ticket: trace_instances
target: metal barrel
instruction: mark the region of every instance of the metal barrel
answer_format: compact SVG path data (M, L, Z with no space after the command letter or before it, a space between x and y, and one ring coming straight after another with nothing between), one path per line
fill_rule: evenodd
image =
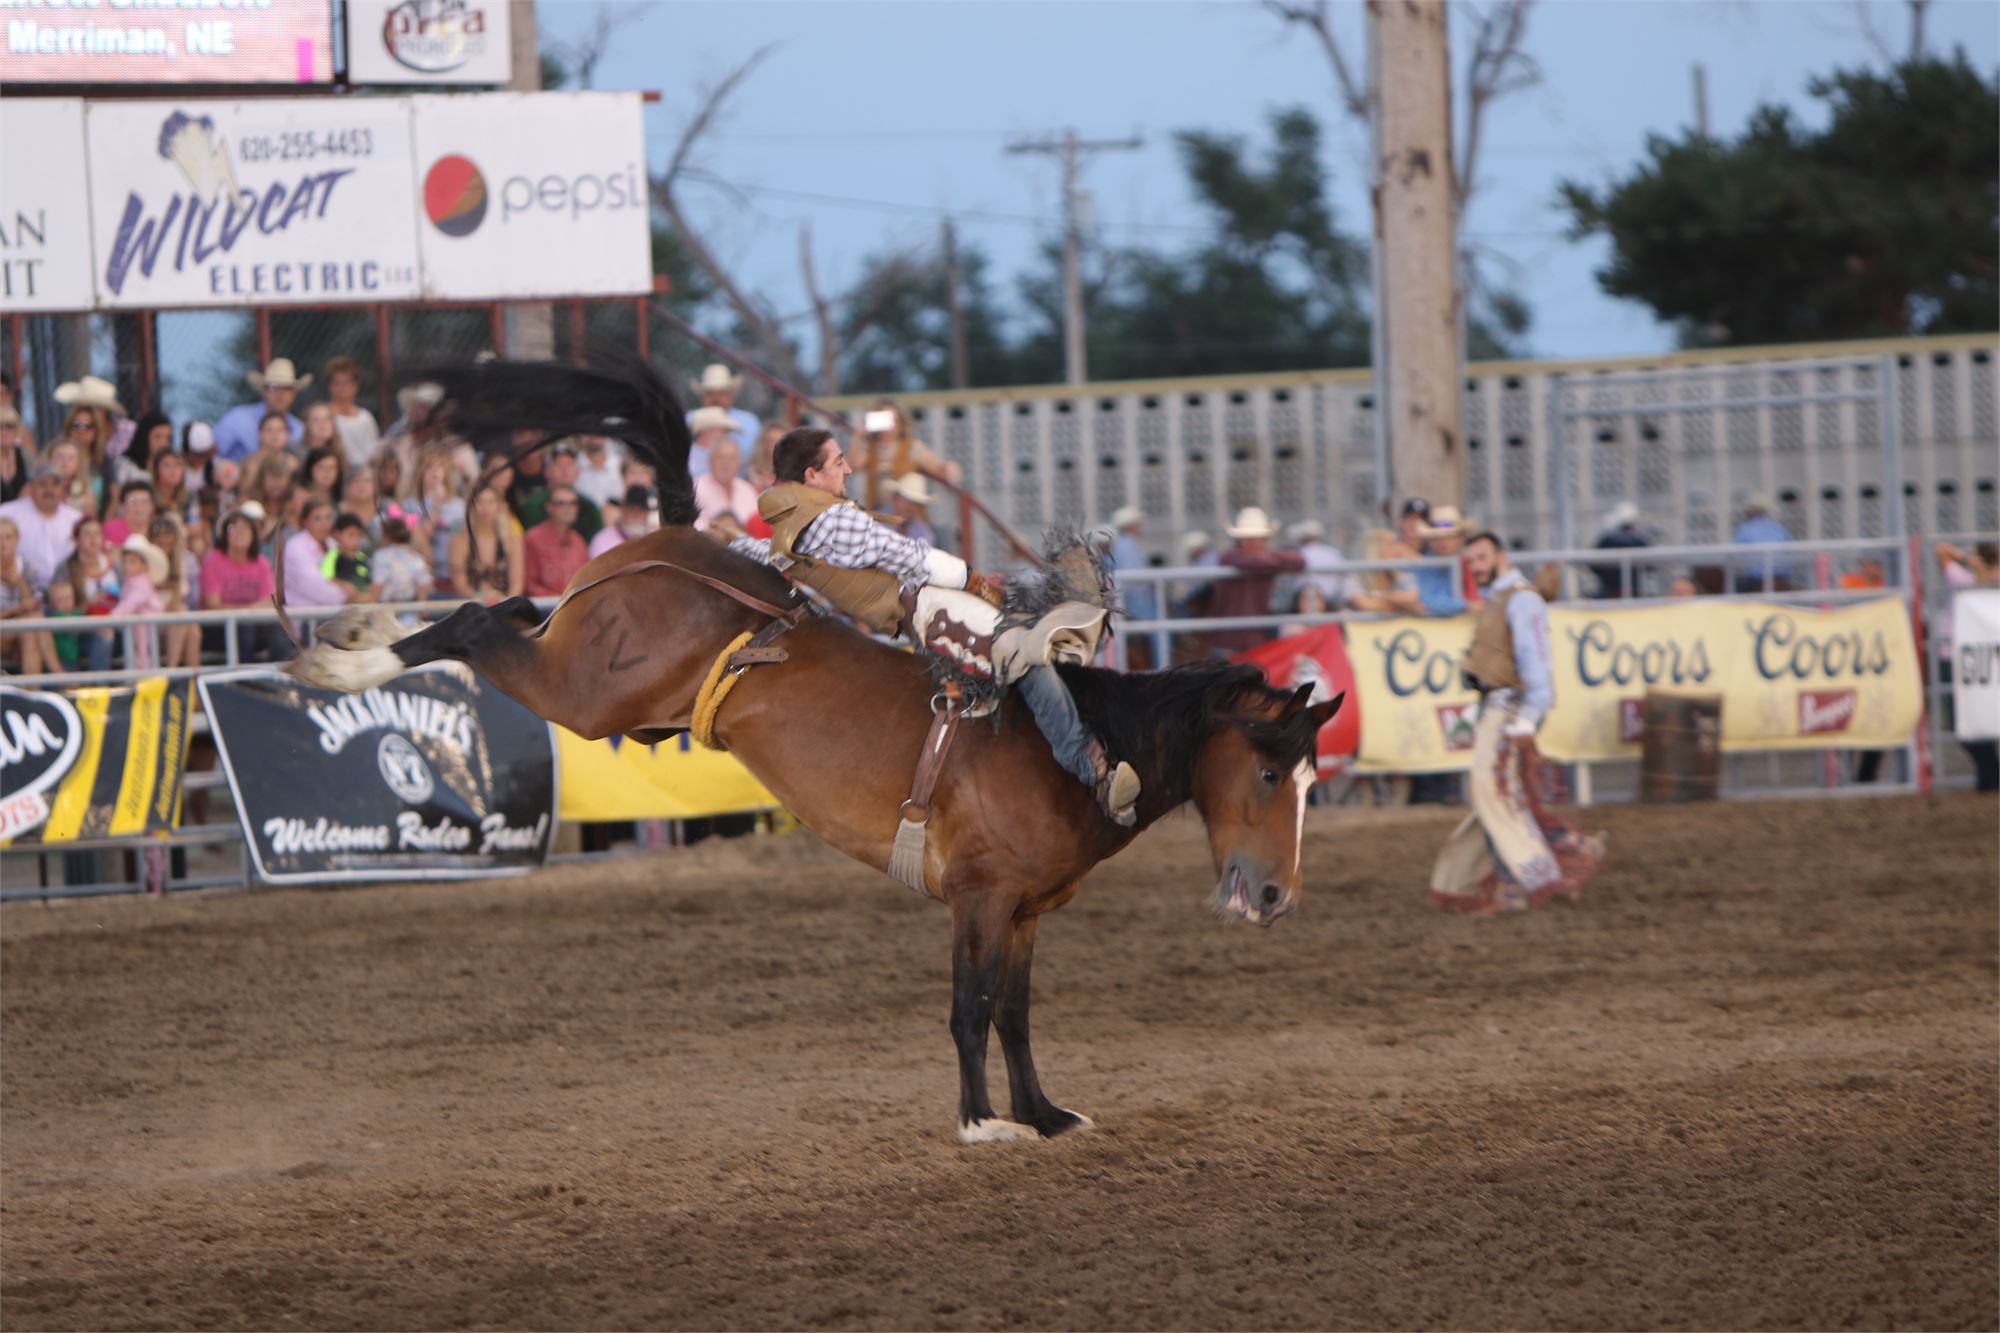
M1720 693L1655 688L1649 689L1644 699L1640 793L1642 802L1673 803L1715 799L1719 796L1723 698Z

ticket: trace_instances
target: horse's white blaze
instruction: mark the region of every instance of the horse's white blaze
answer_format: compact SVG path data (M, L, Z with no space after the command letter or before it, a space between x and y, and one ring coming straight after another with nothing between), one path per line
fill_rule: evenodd
M1314 776L1313 761L1309 758L1301 761L1294 771L1293 777L1295 786L1296 806L1295 840L1293 873L1295 877L1299 874L1302 862L1303 821Z
M959 1124L958 1136L962 1143L968 1144L1019 1140L1037 1137L1037 1133L1032 1127L1001 1118L993 1118Z

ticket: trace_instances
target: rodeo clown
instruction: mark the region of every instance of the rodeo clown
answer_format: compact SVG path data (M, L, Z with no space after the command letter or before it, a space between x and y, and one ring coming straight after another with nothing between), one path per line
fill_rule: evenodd
M803 426L784 435L773 448L772 467L777 482L759 497L759 514L773 529L770 540L736 535L728 543L731 550L779 569L875 632L892 636L902 627L906 611L913 623L929 623L926 589L965 590L998 608L1002 600L999 590L958 557L901 534L848 499L844 488L853 471L837 440L826 430ZM1014 682L1059 763L1093 791L1104 814L1124 827L1134 824L1141 783L1130 763L1109 761L1104 746L1081 721L1067 686L1045 654L1037 665L1024 665ZM1084 606L1084 620L1044 627L1041 636L1022 636L1046 654L1049 635L1072 627L1088 642L1082 649L1059 655L1071 660L1088 660L1107 612Z
M1439 909L1478 915L1527 910L1558 894L1574 899L1602 861L1603 845L1544 809L1536 789L1540 759L1533 737L1553 703L1548 608L1544 598L1513 565L1496 535L1482 531L1468 540L1463 558L1485 597L1462 669L1468 684L1480 693L1469 786L1471 812L1447 841L1432 871L1430 900Z

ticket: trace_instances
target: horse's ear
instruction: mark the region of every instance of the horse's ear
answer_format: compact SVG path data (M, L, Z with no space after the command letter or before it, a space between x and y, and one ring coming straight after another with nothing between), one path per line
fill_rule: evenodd
M1336 715L1344 701L1344 692L1327 702L1312 706L1311 711L1315 728L1322 727Z
M1284 719L1293 716L1308 704L1314 688L1313 684L1309 682L1298 687L1279 712L1278 719Z

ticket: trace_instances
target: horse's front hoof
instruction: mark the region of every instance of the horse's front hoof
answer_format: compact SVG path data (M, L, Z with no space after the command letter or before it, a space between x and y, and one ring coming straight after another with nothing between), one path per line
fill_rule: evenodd
M1038 1132L1035 1127L996 1117L960 1123L957 1135L962 1143L970 1144L1011 1141L1036 1138Z
M1086 1115L1051 1105L1045 1114L1036 1118L1033 1123L1037 1131L1045 1138L1051 1138L1077 1130L1094 1128L1094 1122Z

